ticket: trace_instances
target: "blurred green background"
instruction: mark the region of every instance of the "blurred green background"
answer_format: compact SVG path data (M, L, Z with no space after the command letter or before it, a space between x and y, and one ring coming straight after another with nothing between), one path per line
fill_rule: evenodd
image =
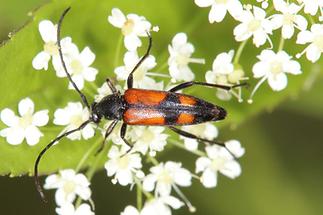
M268 108L263 108L240 121L240 125L221 128L221 139L239 139L246 149L246 154L241 160L243 171L240 178L233 180L220 176L218 188L206 190L200 184L195 182L193 187L188 189L182 189L197 209L196 215L234 215L238 214L259 215L278 215L282 214L299 215L314 215L323 213L323 96L322 72L320 70L311 89L301 89L299 94L295 93L283 99L277 107L272 108L272 104L268 104ZM52 200L49 204L43 204L40 200L34 186L33 178L25 176L16 178L0 177L0 196L1 214L11 215L30 214L54 214L55 207L53 198L54 192L48 193ZM135 192L129 192L127 188L112 185L106 175L105 171L99 171L92 181L93 198L96 205L96 214L119 214L127 204L135 205ZM8 33L20 28L27 21L31 19L26 14L45 3L41 0L14 0L8 1L0 0L0 41L7 39ZM226 22L232 25L219 24L220 32L225 41L208 41L202 44L200 49L208 45L218 47L214 52L214 56L221 51L227 51L228 47L236 47L231 31L233 25L230 20ZM197 13L202 14L195 22L206 22L208 9L203 10L196 7L192 1L182 0L173 5L179 9L190 9ZM193 169L192 156L185 152L175 149L167 152L162 158L172 160L181 160ZM201 34L195 35L198 30L198 24L196 29L191 31L195 33L194 42L201 40L203 33L208 34L208 29L202 29ZM189 214L188 209L184 208L172 214ZM244 54L243 59L255 58L254 51L248 52L251 56ZM168 34L174 35L177 30L170 27ZM148 4L139 11L150 10L150 5ZM252 113L253 105L248 106ZM154 42L158 44L158 35ZM136 7L130 11L136 12ZM179 8L180 4L183 4L183 8ZM269 88L266 84L262 88ZM253 49L251 44L248 49ZM111 11L107 10L106 15ZM7 92L0 92L4 95ZM153 14L151 10L148 14ZM74 32L73 36L78 34Z

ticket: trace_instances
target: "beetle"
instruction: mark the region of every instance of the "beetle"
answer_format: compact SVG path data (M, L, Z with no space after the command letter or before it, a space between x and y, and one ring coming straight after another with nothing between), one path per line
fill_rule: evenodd
M112 121L105 132L104 139L97 153L102 150L107 139L119 121L123 122L120 131L120 135L122 139L127 145L132 146L132 144L125 138L128 125L155 126L165 126L182 136L210 144L216 144L225 147L224 143L201 138L180 129L174 126L191 125L211 121L217 121L225 119L227 113L225 109L201 99L187 94L177 93L180 90L197 85L218 88L229 91L234 88L246 85L245 83L230 86L194 81L184 82L172 88L168 91L162 91L143 89L138 89L133 87L133 76L135 72L144 61L148 57L152 47L152 37L148 31L147 34L149 41L146 52L130 73L127 79L127 89L123 95L117 90L112 82L108 78L106 81L113 94L105 96L100 102L95 102L90 105L85 95L81 92L72 79L67 69L62 52L62 48L60 42L60 33L63 20L65 16L71 8L69 6L62 14L59 20L57 30L57 44L61 63L66 74L70 82L81 98L82 103L90 110L90 117L77 128L66 132L58 136L47 145L39 154L36 159L34 167L34 175L36 188L41 196L42 200L46 202L46 199L38 177L38 165L45 152L57 142L63 138L73 133L82 129L89 123L99 124L103 118Z

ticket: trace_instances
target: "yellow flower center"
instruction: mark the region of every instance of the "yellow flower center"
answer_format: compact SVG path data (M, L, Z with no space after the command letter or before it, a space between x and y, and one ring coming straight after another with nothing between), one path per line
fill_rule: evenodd
M32 113L30 109L27 113L20 118L19 119L19 125L23 128L25 129L26 128L32 124Z
M218 75L216 79L216 83L219 84L227 84L228 83L228 79L226 75Z
M286 13L288 14L284 14L283 20L283 24L286 25L292 25L293 24L295 19L295 15L293 14Z
M211 164L211 167L212 169L217 171L218 170L222 169L226 161L224 158L219 157L219 158L213 160Z
M279 61L275 61L271 63L270 69L271 73L275 75L279 74L283 71L283 67L281 62Z
M143 142L150 143L154 140L155 136L153 132L148 129L147 128L143 134L142 138Z
M54 42L47 42L49 43L45 43L44 46L44 51L51 55L58 55L58 47L56 43Z
M172 184L173 182L173 180L171 176L167 170L163 170L158 176L158 181L166 184Z
M82 63L78 60L74 60L76 59L72 60L71 64L70 64L72 69L72 73L75 74L79 74L83 71L83 67Z
M119 168L119 169L123 169L124 170L128 168L130 160L129 162L129 156L125 155L127 156L124 156L118 159L117 163Z
M80 126L83 122L81 115L74 115L70 117L70 123L76 127Z
M75 191L76 185L73 181L66 181L64 184L63 189L67 194L72 193Z
M131 19L127 19L127 20L124 24L122 28L122 32L124 36L126 36L132 33L135 25L134 21Z
M258 30L261 25L261 21L256 19L251 20L248 24L248 29L250 32L254 32L254 31Z
M188 57L184 55L178 55L176 58L176 62L179 66L180 67L186 66L189 62L189 57Z

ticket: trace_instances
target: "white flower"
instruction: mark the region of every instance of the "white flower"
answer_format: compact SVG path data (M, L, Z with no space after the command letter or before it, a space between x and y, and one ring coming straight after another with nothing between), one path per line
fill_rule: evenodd
M279 91L284 89L287 85L287 77L286 73L295 74L293 75L301 74L301 69L300 65L297 61L291 60L293 58L284 51L280 51L276 54L273 50L263 50L257 57L260 61L256 63L253 67L253 73L255 78L263 78L263 80L267 79L270 86L274 91Z
M133 76L134 82L133 81L134 87L138 88L155 89L155 87L159 87L155 80L149 77L148 78L148 71L152 69L156 66L156 61L154 56L150 55L145 60L139 67L136 71ZM140 59L136 51L130 52L129 50L124 56L124 66L117 67L114 71L114 72L117 76L118 81L119 80L127 80L128 76ZM149 75L153 75L153 73L149 74Z
M234 30L235 39L238 41L242 41L246 40L252 36L253 36L253 43L258 47L264 44L267 39L271 44L271 41L269 37L268 38L268 34L272 34L272 25L270 21L266 18L266 12L262 9L258 7L254 6L253 9L253 13L249 10L244 10L240 16L239 15L238 20L242 23L235 27Z
M201 124L187 126L184 126L182 127L184 131L191 133L198 136L198 137L205 138L209 140L211 140L215 139L218 135L218 129L211 123L205 123ZM189 150L197 150L198 148L198 142L196 139L188 138L181 136L179 137L184 140L185 147Z
M128 205L120 215L140 215L140 211L139 213L138 209L131 205Z
M108 21L114 26L121 29L121 31L125 38L124 39L124 43L126 48L130 51L134 51L139 47L143 44L139 38L140 37L147 37L147 32L150 30L151 26L150 22L147 21L145 17L136 15L137 14L129 14L126 16L123 14L121 10L117 8L113 8L112 11L112 15L108 17Z
M245 149L242 147L241 146L240 142L237 140L228 140L230 141L226 141L225 144L226 148L237 158L239 158L243 156L245 152Z
M141 161L141 157L136 153L126 153L125 147L121 147L120 151L117 146L112 146L108 154L109 160L105 163L105 167L107 171L107 175L110 177L114 175L113 183L119 182L120 185L125 186L133 183L133 174L140 172L140 168L142 167Z
M154 214L163 215L172 215L170 207L174 209L178 209L182 207L184 205L183 202L182 202L176 198L171 196L164 196L162 197L153 199L145 203L145 204L140 214L141 215L156 215Z
M299 6L293 3L289 4L283 0L274 0L274 5L276 10L282 13L283 14L274 14L271 19L271 20L273 24L273 29L277 29L282 27L282 37L285 39L289 39L293 36L294 32L294 27L295 27L301 30L306 30L307 26L307 20L301 15L297 15L297 13L301 10L301 6Z
M170 196L162 196L164 197L156 198L152 199L145 203L145 204L142 210L140 211L136 208L130 205L125 208L123 212L121 212L121 215L170 215L172 214L170 208L171 207L174 209L178 209L182 207L184 205L181 201L174 197Z
M70 169L65 169L67 170L61 170L58 174L54 174L47 177L45 183L44 188L47 189L57 189L55 196L56 203L61 206L67 203L72 203L75 199L77 194L79 196L84 200L89 200L91 195L91 191L89 187L90 183L86 177L82 174L80 173L76 174L74 170Z
M152 126L148 127L144 126L137 126L132 128L131 132L129 132L129 136L131 137L131 140L134 144L133 149L131 150L140 152L144 155L146 154L149 149L150 156L154 156L157 152L163 151L164 148L167 143L166 139L167 139L168 135L163 133L166 129L164 127L156 126Z
M321 54L323 51L323 24L313 24L310 31L306 30L299 33L297 37L297 42L295 43L301 44L305 44L310 43L306 49L301 53L295 56L298 58L304 53L306 52L306 55L307 59L314 63L315 62L320 58Z
M166 164L161 163L158 165L151 168L150 169L150 174L146 176L143 182L143 189L149 192L153 191L155 187L156 187L155 191L157 195L163 196L167 196L170 195L172 186L175 185L184 186L182 187L187 187L191 185L191 177L192 179L191 173L187 170L181 167L181 163L171 162L173 161L169 161L165 163Z
M261 3L261 7L264 9L267 9L269 5L268 0L258 0L256 1Z
M77 128L84 122L89 119L90 115L89 110L86 108L83 109L82 105L80 102L72 103L74 102L69 102L67 106L65 108L61 109L57 109L54 114L54 124L66 126L62 132L69 131ZM95 132L93 126L94 125L88 124L80 131L74 132L66 137L72 140L80 140L82 136L84 139L88 139L94 136Z
M196 162L196 173L203 172L201 178L200 178L203 185L208 188L215 187L217 184L217 173L218 171L224 175L232 179L238 177L241 173L241 169L240 165L228 151L228 150L223 147L216 145L206 146L207 157L200 157Z
M320 10L323 15L322 9L323 11L323 0L299 0L304 6L304 12L313 16L316 15L317 11Z
M49 119L48 114L48 110L42 110L34 113L34 105L33 101L29 98L25 98L20 101L18 105L18 111L20 116L16 116L14 112L10 109L6 108L2 110L0 116L3 123L10 127L4 129L0 131L0 135L3 137L6 137L7 142L12 145L17 145L22 143L25 138L28 145L34 145L38 143L41 136L43 136L42 132L37 127L45 126L48 122Z
M33 67L37 70L45 69L46 71L48 68L48 63L51 58L53 59L52 64L53 62L53 66L59 66L61 65L61 61L60 61L58 48L57 41L57 25L54 25L51 21L47 20L44 20L39 23L39 31L43 40L45 43L43 47L43 51L42 51L35 56L32 62ZM68 55L68 53L75 50L76 46L72 42L71 38L70 37L66 37L61 40L61 44L63 52L64 55Z
M91 208L88 204L84 203L80 205L76 210L74 206L74 205L70 203L67 203L63 205L59 208L56 208L56 211L58 215L94 215L94 212L92 212Z
M238 84L243 80L247 79L244 75L244 71L240 68L235 68L233 62L234 51L230 50L228 53L224 52L219 54L214 60L213 63L212 70L206 72L205 77L205 78L208 83L217 84L227 85ZM231 99L231 94L235 95L240 101L241 99L241 95L237 95L233 90L229 91L231 92L220 89L218 89L217 93L217 97L223 100L227 100Z
M69 56L65 57L64 60L66 64L67 70L71 76L73 80L79 89L83 89L84 85L84 80L91 82L93 82L95 79L98 72L97 69L89 66L94 62L95 58L95 54L91 51L89 47L85 47L81 53L79 52L78 48L74 49L70 51ZM59 65L54 65L58 77L66 77L66 74L61 64L57 64ZM74 89L74 88L70 82L69 85L69 89Z
M170 56L168 60L169 70L170 74L173 79L173 82L178 81L191 81L195 78L194 73L193 73L188 65L190 63L195 63L204 64L205 60L203 59L191 58L191 56L194 52L194 46L190 43L187 40L187 35L184 33L177 33L172 40L172 44L168 46L168 51L169 49Z
M210 7L211 5L211 9L209 13L209 22L212 23L217 22L221 22L224 18L227 12L228 11L234 18L238 16L242 13L243 9L241 2L238 0L195 0L195 4L196 4L200 7Z

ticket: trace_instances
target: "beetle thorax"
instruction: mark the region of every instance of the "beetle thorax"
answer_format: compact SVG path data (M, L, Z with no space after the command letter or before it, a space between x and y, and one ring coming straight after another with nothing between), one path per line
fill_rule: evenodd
M124 105L122 96L118 94L113 94L105 97L98 103L93 106L92 110L92 114L97 116L100 118L104 117L105 118L109 120L120 120L122 119L122 115L124 111Z

